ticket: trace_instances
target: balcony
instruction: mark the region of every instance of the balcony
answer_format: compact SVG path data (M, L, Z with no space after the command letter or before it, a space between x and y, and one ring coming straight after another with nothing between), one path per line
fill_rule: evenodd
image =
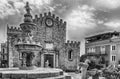
M100 53L102 52L98 53L96 53L90 52L92 53L87 53L84 55L91 56L106 56L108 54L106 53Z

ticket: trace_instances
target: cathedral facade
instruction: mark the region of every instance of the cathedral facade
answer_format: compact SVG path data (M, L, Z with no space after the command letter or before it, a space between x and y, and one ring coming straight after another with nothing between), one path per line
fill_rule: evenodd
M67 23L55 15L50 12L38 15L35 15L35 16L33 19L29 9L29 4L26 9L27 13L24 16L24 21L25 22L21 23L19 27L9 26L8 24L7 29L7 51L9 54L8 66L11 67L15 67L19 66L20 58L20 54L17 52L20 50L16 50L15 44L16 45L20 41L26 41L23 39L22 40L20 39L25 37L26 37L24 33L23 34L24 30L28 32L28 34L26 34L30 37L26 40L32 39L32 41L29 41L29 43L33 42L32 43L41 45L42 49L41 51L37 52L37 57L39 57L35 60L37 61L36 66L41 67L45 67L46 62L50 63L49 64L49 67L56 68L61 68L64 70L76 70L79 62L80 50L80 42L73 41L69 41L69 39L66 43L66 27ZM28 30L29 29L31 30Z

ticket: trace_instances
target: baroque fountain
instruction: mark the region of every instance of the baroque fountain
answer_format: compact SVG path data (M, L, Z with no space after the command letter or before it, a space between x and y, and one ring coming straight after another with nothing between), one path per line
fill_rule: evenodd
M37 29L36 24L35 25L32 21L32 17L30 11L31 10L29 6L29 4L27 1L25 8L26 8L26 12L27 12L24 16L24 23L20 24L20 27L22 31L21 37L18 38L20 39L15 45L15 47L19 54L19 62L20 60L19 67L17 68L8 68L0 69L0 79L71 79L71 77L67 75L64 74L63 70L54 68L48 68L50 67L44 68L40 67L36 67L36 63L37 55L42 49L42 47L38 41L37 43L31 38L33 38L34 30L36 30ZM49 63L48 61L46 64L46 66L48 62Z

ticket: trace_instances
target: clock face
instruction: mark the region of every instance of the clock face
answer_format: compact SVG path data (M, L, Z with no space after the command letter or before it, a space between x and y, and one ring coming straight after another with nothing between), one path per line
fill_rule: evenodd
M47 18L45 22L47 26L52 26L53 24L53 20L49 18Z

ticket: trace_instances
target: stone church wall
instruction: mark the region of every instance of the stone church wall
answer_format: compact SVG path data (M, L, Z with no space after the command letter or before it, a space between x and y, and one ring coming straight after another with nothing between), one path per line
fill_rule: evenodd
M71 71L75 71L77 68L79 62L80 50L80 42L73 41L75 42L71 41L68 40L66 44L65 42L64 49L64 53L61 52L60 61L62 70L63 69L64 70ZM69 55L68 55L70 51L72 51L71 54L71 59L69 59Z
M38 27L37 31L34 36L35 36L36 39L41 42L42 45L45 46L45 41L53 42L54 44L54 46L58 46L59 48L59 45L64 44L64 43L66 40L66 22L62 22L64 21L61 19L58 18L60 17L56 17L53 13L52 15L49 11L49 13L45 13L42 15L41 13L39 17L36 15L35 14L35 19L33 20L35 24L36 23ZM52 26L48 26L46 25L46 21L47 19L51 19L53 24Z
M16 44L16 40L17 42L19 35L20 37L21 32L20 28L12 27L14 26L10 27L8 25L7 30L7 44L8 48L7 49L9 54L8 59L9 57L9 67L18 67L19 65L19 53L17 51L14 46Z

